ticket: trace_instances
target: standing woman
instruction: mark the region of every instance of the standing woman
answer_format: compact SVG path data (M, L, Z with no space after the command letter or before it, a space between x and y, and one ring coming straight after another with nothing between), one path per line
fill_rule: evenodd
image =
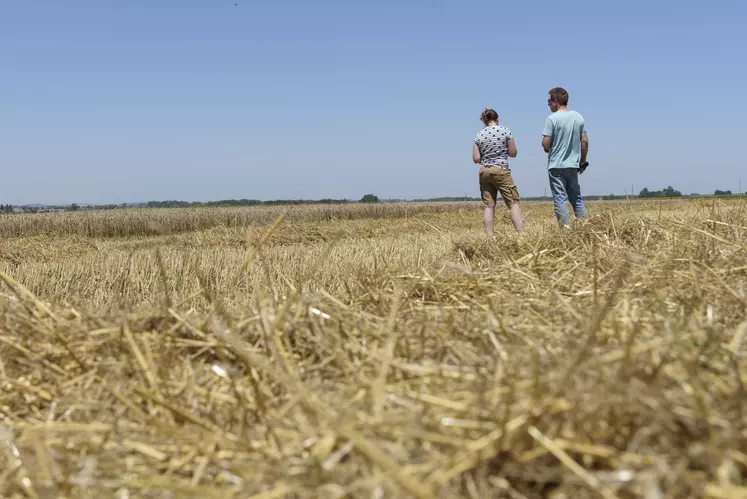
M498 125L499 117L494 109L485 109L481 116L481 120L486 127L478 132L474 140L473 153L473 162L480 165L479 172L479 182L482 200L485 206L484 211L484 224L486 232L492 235L494 226L494 214L498 192L509 210L513 224L517 231L523 231L523 224L519 204L519 194L509 168L508 157L515 158L517 154L517 148L511 132L508 128Z

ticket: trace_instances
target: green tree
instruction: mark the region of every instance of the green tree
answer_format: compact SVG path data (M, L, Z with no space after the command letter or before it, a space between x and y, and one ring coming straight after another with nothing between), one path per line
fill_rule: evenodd
M665 189L657 191L651 191L646 188L642 189L639 194L639 198L647 198L670 197L681 197L682 193L671 186L667 186Z
M375 195L371 194L366 194L361 198L360 202L363 203L377 203L379 202L379 198Z
M717 196L732 195L732 191L730 190L717 190L719 189L715 190L714 195Z

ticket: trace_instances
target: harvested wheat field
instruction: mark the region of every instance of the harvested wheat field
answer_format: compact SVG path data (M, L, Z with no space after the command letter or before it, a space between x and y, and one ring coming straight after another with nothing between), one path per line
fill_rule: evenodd
M0 307L0 497L417 498L743 498L747 497L747 201L690 201L589 203L591 219L562 232L556 225L550 203L524 203L527 232L515 234L501 205L494 239L482 234L481 205L474 203L393 204L282 208L139 210L0 216L0 276L4 281Z

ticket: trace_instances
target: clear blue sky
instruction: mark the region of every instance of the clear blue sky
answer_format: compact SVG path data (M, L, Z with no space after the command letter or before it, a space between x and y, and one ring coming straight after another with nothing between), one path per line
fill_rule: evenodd
M0 203L115 203L166 199L203 200L234 198L358 198L369 192L384 198L480 195L470 149L483 107L494 107L515 135L520 155L513 162L514 176L522 196L543 195L547 186L545 156L540 145L548 90L557 85L569 89L570 107L584 114L589 132L591 167L581 180L587 195L670 185L686 193L730 189L747 188L744 109L747 87L747 2L741 1L523 1L519 2L423 0L360 2L345 0L288 1L210 0L0 0Z

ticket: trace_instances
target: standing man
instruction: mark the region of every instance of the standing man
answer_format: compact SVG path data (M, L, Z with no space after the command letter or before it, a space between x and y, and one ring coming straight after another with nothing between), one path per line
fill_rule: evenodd
M561 226L569 228L571 220L566 203L569 199L577 218L587 216L578 180L579 170L586 162L588 150L588 140L583 117L579 113L568 108L569 94L564 88L556 87L549 91L548 105L553 113L546 119L543 135L542 145L548 156L548 167L549 180L554 203L556 216Z

